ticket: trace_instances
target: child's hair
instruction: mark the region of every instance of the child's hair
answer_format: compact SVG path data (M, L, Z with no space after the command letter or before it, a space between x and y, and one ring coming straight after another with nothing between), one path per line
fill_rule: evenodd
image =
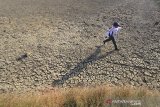
M120 25L116 22L114 22L113 25L115 27L119 27Z

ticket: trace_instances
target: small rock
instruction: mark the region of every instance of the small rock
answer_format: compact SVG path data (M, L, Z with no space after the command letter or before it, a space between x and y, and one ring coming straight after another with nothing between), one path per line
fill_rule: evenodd
M26 53L22 55L16 59L18 61L22 60L28 57L27 53Z
M160 22L155 22L154 26L155 25L156 27L159 23Z
M153 75L148 72L144 72L144 74L148 76L152 76Z

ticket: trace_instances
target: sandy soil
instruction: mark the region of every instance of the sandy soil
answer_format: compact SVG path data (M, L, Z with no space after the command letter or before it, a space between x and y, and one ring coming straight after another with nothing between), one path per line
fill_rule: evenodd
M47 88L58 87L91 86L105 84L112 84L122 86L128 84L135 86L144 86L144 87L160 89L160 9L154 0L75 0L0 0L0 80L0 92L24 91L37 90ZM123 28L119 36L117 43L120 50L115 52L111 42L103 45L105 31L110 27L114 21L119 21Z

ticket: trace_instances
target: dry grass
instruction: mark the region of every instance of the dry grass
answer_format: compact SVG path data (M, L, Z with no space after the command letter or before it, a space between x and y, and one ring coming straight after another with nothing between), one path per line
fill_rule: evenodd
M118 103L120 104L114 104L112 103L111 105L105 102L109 99L114 100L140 100L141 102L141 106L139 105L141 107L158 107L160 104L160 92L153 90L155 91L148 90L144 88L136 88L128 86L124 87L115 87L103 86L97 87L99 86L96 87L87 87L83 88L83 87L78 88L64 89L55 89L51 91L45 91L34 94L29 93L24 95L24 94L19 95L17 94L6 94L0 95L0 107L134 107L132 106L134 105Z

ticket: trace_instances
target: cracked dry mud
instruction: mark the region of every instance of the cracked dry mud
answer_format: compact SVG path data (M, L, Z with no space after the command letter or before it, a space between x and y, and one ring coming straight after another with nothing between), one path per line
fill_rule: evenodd
M160 90L160 9L154 0L74 0L0 0L0 77L0 92L6 92L36 90L53 87L91 86L105 84L110 84L122 86L128 84L135 86L144 86L151 89L155 88ZM103 45L105 30L109 28L114 21L119 21L123 28L119 35L117 43L120 50L115 52L111 42Z

